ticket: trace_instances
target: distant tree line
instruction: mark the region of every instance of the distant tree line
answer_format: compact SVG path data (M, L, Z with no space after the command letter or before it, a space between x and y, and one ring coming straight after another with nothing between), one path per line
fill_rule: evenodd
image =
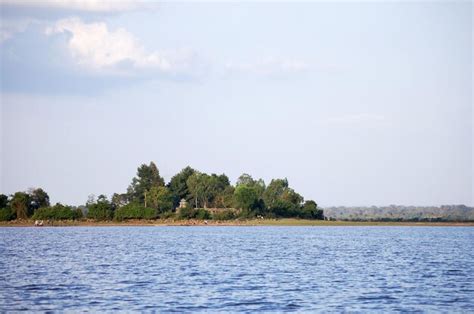
M325 215L328 219L354 221L454 221L474 221L474 208L463 205L444 205L439 207L431 206L411 206L392 205L381 207L374 206L368 207L327 207L324 209Z
M287 179L272 179L268 185L261 179L256 180L247 174L243 174L239 177L235 186L231 184L229 178L224 174L207 174L196 170L188 166L172 177L170 181L166 184L154 162L147 165L143 164L137 169L137 173L125 193L114 193L109 199L106 195L90 196L85 206L76 207L59 204L51 206L48 194L40 188L32 189L27 192L17 192L9 197L0 193L0 220L28 219L55 220L70 220L86 218L100 221L111 220L172 218L181 219L206 219L227 220L240 218L245 219L258 217L273 218L294 217L308 219L323 219L323 212L313 200L304 201L304 198L290 187ZM187 205L183 208L176 210L181 200L185 200Z

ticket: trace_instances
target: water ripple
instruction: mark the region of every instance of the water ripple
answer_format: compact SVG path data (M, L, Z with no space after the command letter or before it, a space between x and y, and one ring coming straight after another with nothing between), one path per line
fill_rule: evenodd
M45 228L0 228L0 311L100 311L111 312L120 310L174 312L251 312L255 311L276 312L365 312L369 311L436 312L471 312L474 308L474 228L431 227L330 227L129 227L103 228L99 227Z

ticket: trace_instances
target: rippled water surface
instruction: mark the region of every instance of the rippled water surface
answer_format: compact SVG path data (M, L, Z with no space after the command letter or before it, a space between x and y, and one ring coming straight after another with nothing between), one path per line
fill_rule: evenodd
M470 227L84 227L44 228L0 228L0 310L114 311L119 309L130 310L185 311L342 311L346 310L407 311L415 310L429 311L474 312L474 228Z

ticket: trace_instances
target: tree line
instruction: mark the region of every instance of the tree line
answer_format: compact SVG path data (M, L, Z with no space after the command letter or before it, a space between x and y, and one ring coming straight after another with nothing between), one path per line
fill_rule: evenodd
M109 198L103 194L96 197L90 196L85 205L77 207L58 204L51 206L48 195L42 188L32 189L26 192L17 192L9 196L0 193L0 220L28 219L55 220L70 220L86 218L96 220L114 220L171 218L182 219L212 219L225 220L241 218L248 219L257 217L274 218L295 217L307 219L323 219L323 212L314 200L306 200L290 187L287 179L273 179L267 186L262 178L257 180L246 174L242 174L238 179L235 185L231 184L229 178L224 174L209 174L198 171L188 166L172 177L167 184L161 175L154 161L138 167L136 176L132 180L125 193L115 193ZM181 200L185 200L187 205L177 210Z
M392 205L380 207L375 206L367 207L326 207L324 210L325 215L328 219L354 221L445 221L449 222L464 221L474 221L474 208L463 205L443 205L439 207L435 206L413 206Z

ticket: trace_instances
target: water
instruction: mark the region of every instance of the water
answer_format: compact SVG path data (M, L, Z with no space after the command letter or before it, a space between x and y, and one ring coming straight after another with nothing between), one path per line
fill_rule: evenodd
M44 228L0 228L0 310L113 311L117 310L198 311L322 311L326 312L357 311L429 311L474 312L474 228L470 227L84 227Z

